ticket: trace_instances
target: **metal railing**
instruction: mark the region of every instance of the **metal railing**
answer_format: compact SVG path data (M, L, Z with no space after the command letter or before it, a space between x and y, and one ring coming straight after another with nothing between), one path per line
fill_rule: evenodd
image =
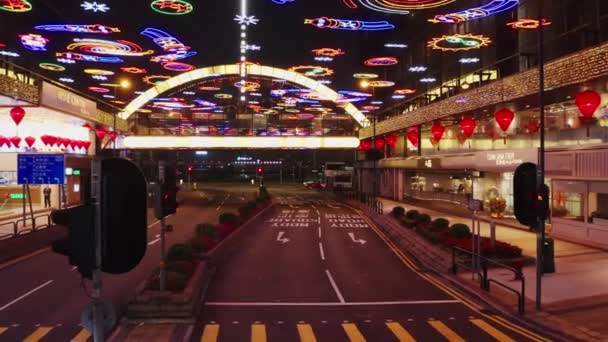
M526 288L524 275L521 269L517 269L508 265L492 260L483 256L461 248L453 246L452 249L452 271L455 276L458 272L458 268L464 268L478 275L481 289L490 292L491 288L491 284L497 285L510 292L516 294L518 301L518 313L522 315L525 314L525 290ZM521 282L520 290L515 289L495 279L491 279L488 274L488 269L490 265L504 269L506 269L514 273L515 279ZM459 262L459 256L464 254L470 257L468 261L473 260L479 262L473 264L479 264L480 268L473 267L470 263L464 262Z
M12 221L6 221L0 222L0 240L11 238L51 227L51 223L52 225L50 214L43 214L36 216L32 217L22 218Z

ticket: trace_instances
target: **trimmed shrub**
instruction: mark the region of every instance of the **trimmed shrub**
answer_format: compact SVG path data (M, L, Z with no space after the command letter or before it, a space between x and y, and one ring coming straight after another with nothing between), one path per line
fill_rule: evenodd
M418 233L422 236L427 240L434 244L439 244L437 243L441 242L441 237L438 235L428 230L419 230Z
M189 242L189 243L193 250L194 251L198 253L203 253L208 251L212 249L216 244L215 240L207 236L200 236L192 238Z
M451 226L449 231L449 235L452 237L459 238L466 238L471 236L471 231L468 225L459 223Z
M235 214L230 212L228 212L220 214L219 219L219 223L222 224L236 226L238 225L240 221L239 217Z
M183 274L178 272L168 271L166 274L166 290L173 292L178 292L183 290L187 285L189 277ZM158 274L152 278L149 287L152 290L158 291L160 286L159 282L159 278Z
M433 220L431 224L431 231L436 232L445 230L449 228L450 224L449 220L448 220L444 218L438 218L434 220Z
M188 244L179 243L181 244L176 244L172 246L169 250L167 254L167 261L172 262L186 260L192 260L194 252L193 248Z
M180 273L184 275L188 278L190 278L196 269L197 263L189 261L176 261L178 262L174 262L167 265L167 271L169 272L173 272Z
M395 206L392 211L392 215L396 217L401 217L405 214L405 210L404 208L400 206Z
M415 225L415 222L416 221L405 218L400 221L400 222L403 226L409 229L413 229Z
M217 231L214 225L207 223L203 223L201 224L197 224L195 227L195 231L197 236L201 237L206 236L204 237L209 237L213 239L215 239L217 235Z
M417 218L420 214L417 210L408 210L406 214L406 218L410 219L411 220L416 220Z
M419 214L416 218L416 223L419 225L426 225L430 223L431 221L431 217L427 214L422 213L424 214Z

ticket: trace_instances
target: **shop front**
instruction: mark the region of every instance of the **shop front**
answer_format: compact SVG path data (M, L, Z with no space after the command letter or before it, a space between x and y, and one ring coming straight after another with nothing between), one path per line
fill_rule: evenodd
M603 148L591 149L581 150L564 150L548 152L546 158L546 174L552 181L551 213L553 218L551 235L602 248L608 248L608 149Z

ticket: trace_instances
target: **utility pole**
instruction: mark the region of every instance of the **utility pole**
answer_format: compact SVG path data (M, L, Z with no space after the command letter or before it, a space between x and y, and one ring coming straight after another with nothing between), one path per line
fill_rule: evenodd
M542 23L543 15L543 0L538 0L538 17L539 23L538 30L538 53L539 87L539 99L538 97L540 112L540 143L538 159L537 178L537 192L539 195L544 184L545 162L545 119L544 96L545 87L544 62L544 52L543 48L544 42L544 32ZM544 261L545 227L545 219L539 216L538 220L537 235L537 249L536 272L536 309L541 311L542 297L542 281Z
M101 300L102 288L102 273L101 269L102 261L102 253L101 228L102 230L101 214L102 170L101 159L95 158L92 164L92 181L91 198L94 209L94 235L95 239L94 252L95 259L94 268L92 272L93 290L91 294L93 305L93 338L95 342L101 342L105 340L103 324L103 308Z

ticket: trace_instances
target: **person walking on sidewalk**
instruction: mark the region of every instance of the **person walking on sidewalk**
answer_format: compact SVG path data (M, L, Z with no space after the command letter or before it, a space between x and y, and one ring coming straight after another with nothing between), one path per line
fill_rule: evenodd
M51 192L52 192L51 188L47 185L43 190L44 200L44 208L50 208L51 206Z

